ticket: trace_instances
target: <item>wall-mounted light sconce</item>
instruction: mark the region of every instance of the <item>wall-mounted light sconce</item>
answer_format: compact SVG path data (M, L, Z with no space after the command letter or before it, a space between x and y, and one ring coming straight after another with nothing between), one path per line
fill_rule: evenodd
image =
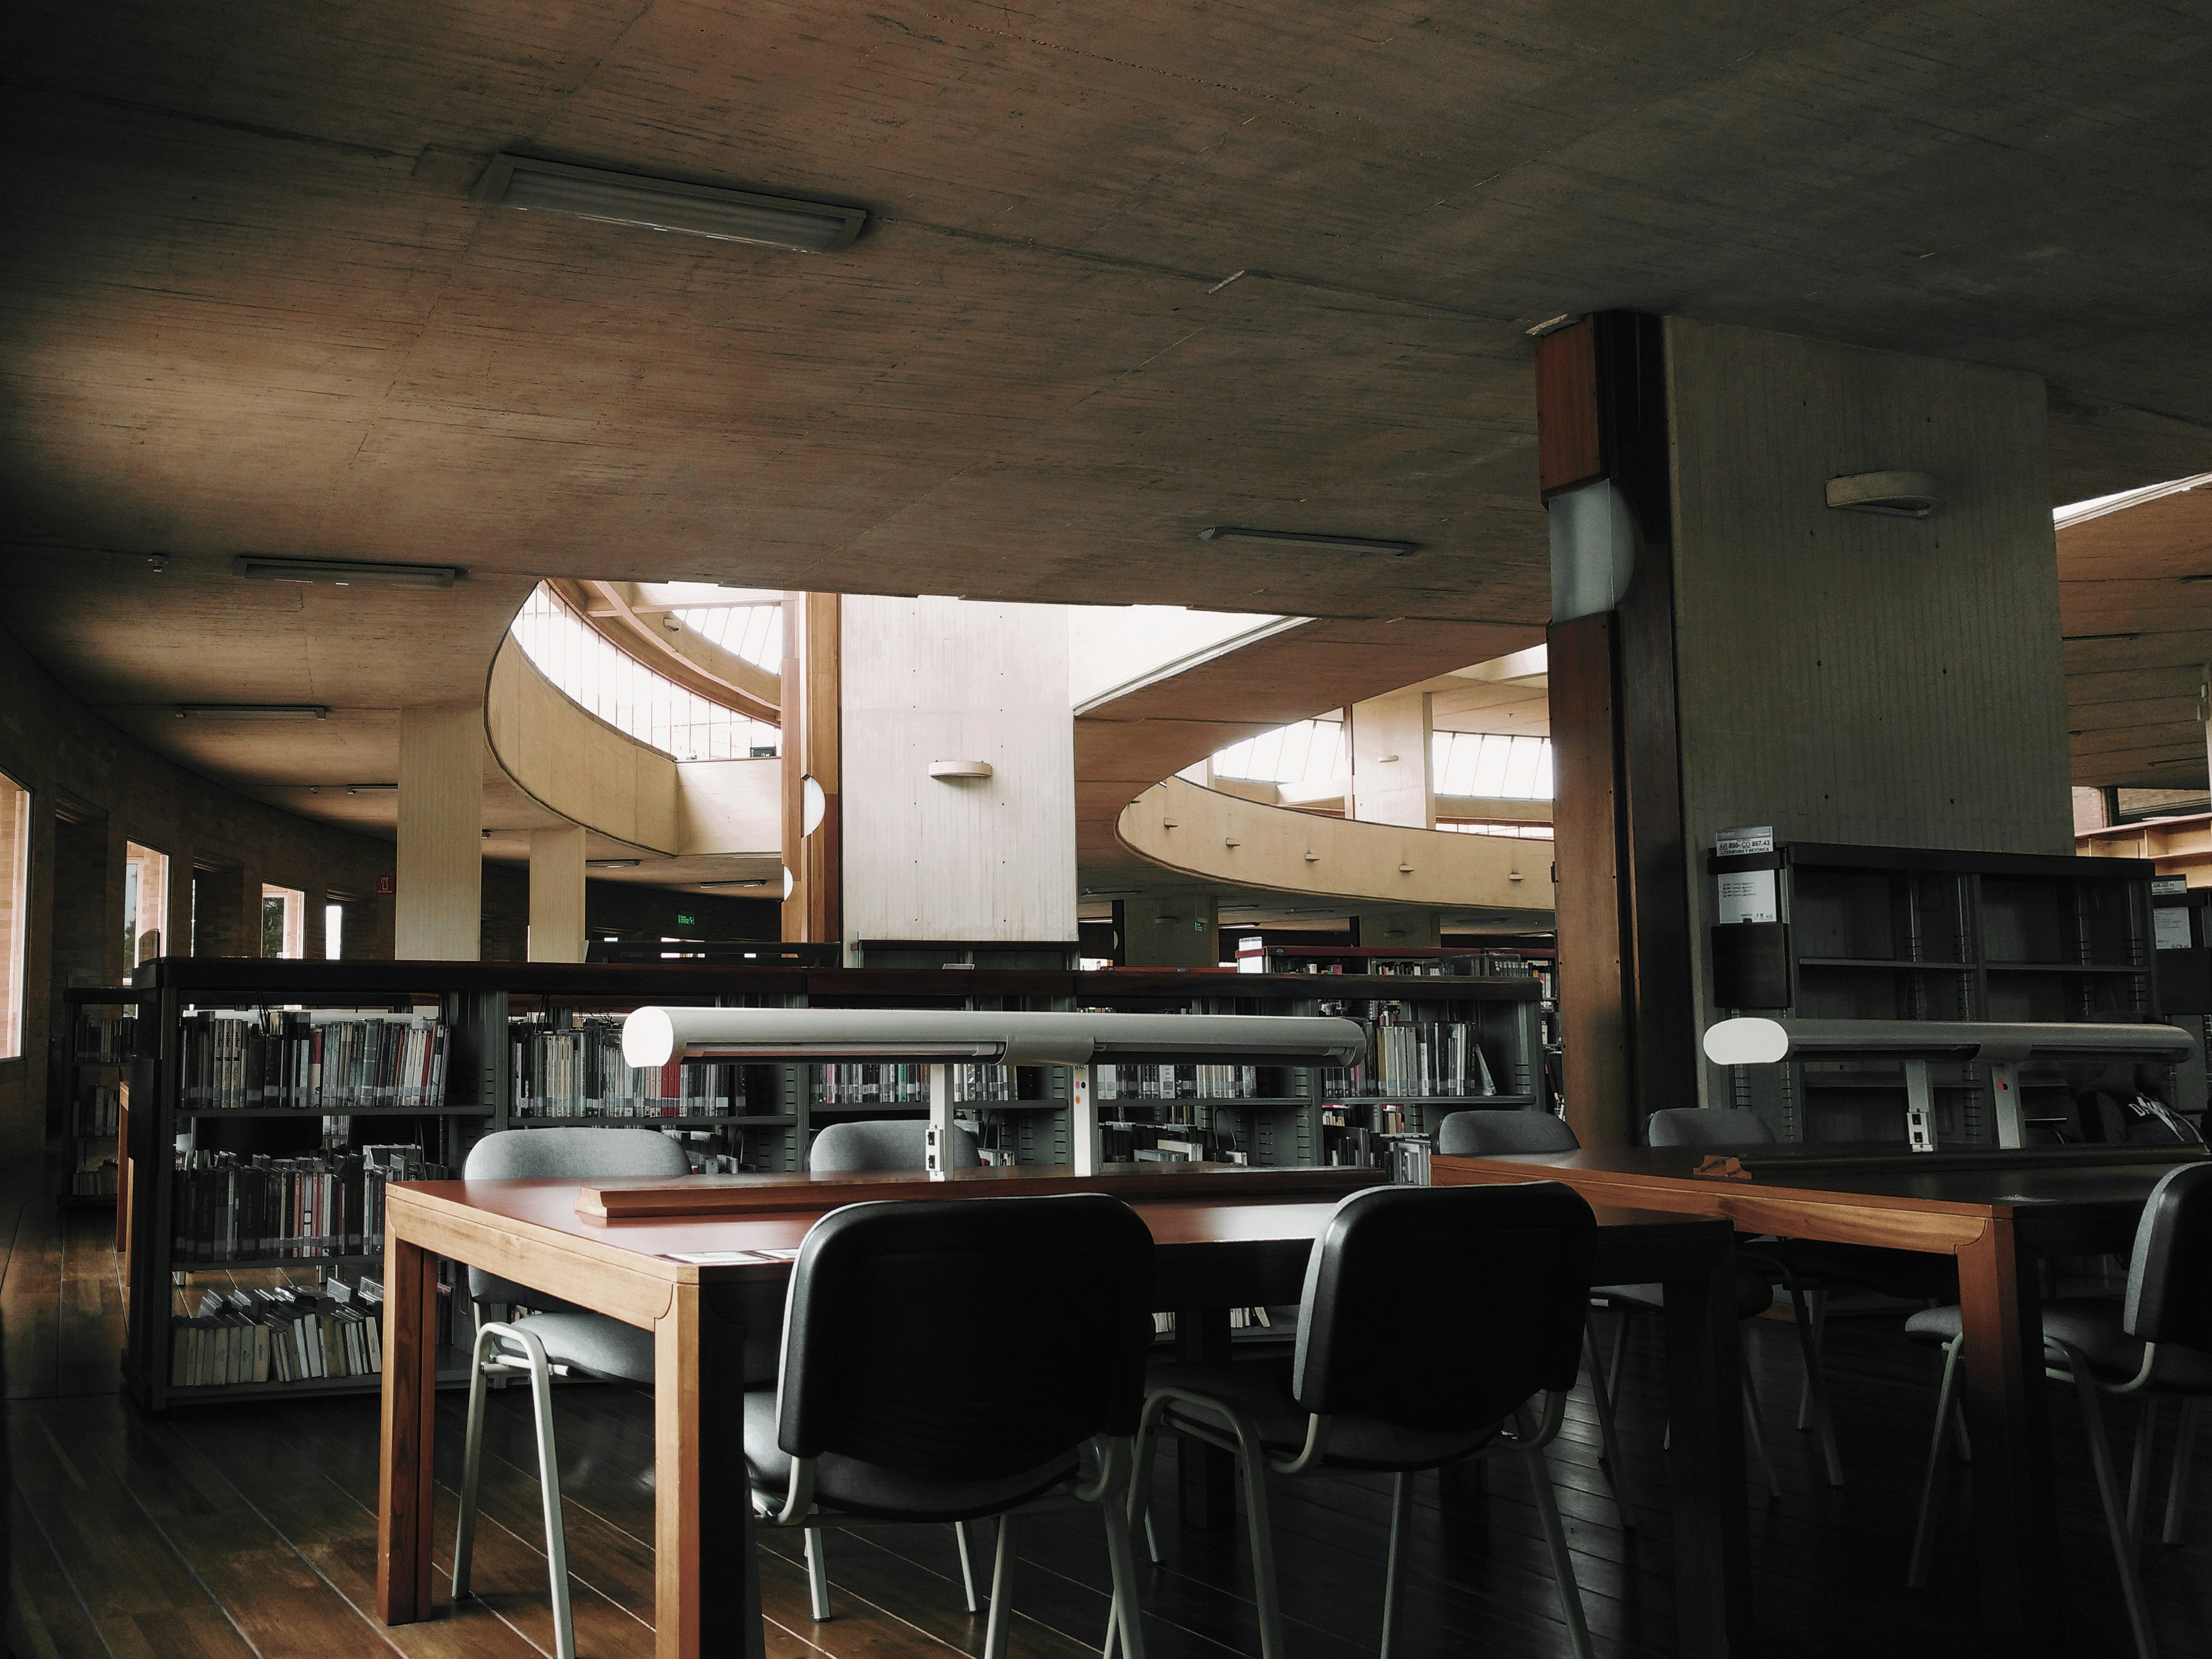
M820 826L826 816L826 794L819 782L810 775L802 777L802 836L810 836Z
M994 776L994 768L989 763L981 760L942 759L929 762L928 775L933 778L947 781L970 780L986 780Z
M1917 519L1929 517L1941 505L1937 479L1932 475L1911 471L1881 471L1838 477L1826 481L1826 504L1832 508Z

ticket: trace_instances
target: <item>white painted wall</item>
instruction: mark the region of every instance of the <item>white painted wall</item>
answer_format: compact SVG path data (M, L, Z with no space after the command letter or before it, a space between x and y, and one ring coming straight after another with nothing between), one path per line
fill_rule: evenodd
M842 849L846 939L1074 940L1077 937L1073 715L1067 701L1069 629L1063 607L848 595L842 602ZM989 780L944 781L927 775L933 760L986 760L994 769Z

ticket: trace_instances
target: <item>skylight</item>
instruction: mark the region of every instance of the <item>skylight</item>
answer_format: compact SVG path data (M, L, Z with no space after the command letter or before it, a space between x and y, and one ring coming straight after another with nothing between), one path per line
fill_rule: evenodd
M1479 732L1447 731L1432 734L1432 767L1437 795L1523 799L1550 799L1555 796L1552 744L1548 738Z
M780 605L745 605L681 608L672 611L678 620L710 642L769 672L781 672L783 607Z
M1215 776L1247 781L1296 783L1324 781L1349 773L1349 757L1341 720L1310 720L1293 723L1230 746L1216 753L1212 761Z
M678 685L615 647L541 583L514 621L510 632L535 665L571 700L618 729L682 761L747 758L756 750L775 750L780 739L777 728L750 719Z

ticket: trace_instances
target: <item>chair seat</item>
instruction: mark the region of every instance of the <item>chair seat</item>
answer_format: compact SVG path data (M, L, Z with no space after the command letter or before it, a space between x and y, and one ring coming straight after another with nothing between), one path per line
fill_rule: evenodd
M1147 1392L1169 1386L1220 1400L1240 1409L1254 1422L1263 1444L1273 1452L1293 1455L1305 1445L1310 1418L1297 1405L1291 1391L1292 1361L1289 1358L1208 1362L1163 1360L1147 1367ZM1405 1427L1373 1418L1343 1414L1331 1417L1325 1462L1336 1467L1395 1471L1431 1468L1474 1454L1494 1440L1499 1426L1492 1423L1471 1431L1441 1431ZM1224 1417L1177 1401L1172 1413L1226 1431L1231 1427Z
M1664 1287L1658 1283L1594 1287L1590 1294L1623 1310L1650 1314L1664 1312ZM1738 1318L1750 1318L1762 1313L1773 1304L1773 1291L1768 1279L1759 1274L1741 1269L1737 1271L1734 1308Z
M852 1515L879 1519L939 1522L963 1521L1001 1513L1048 1493L1077 1474L1079 1464L1075 1454L1009 1476L978 1480L897 1471L836 1454L825 1454L816 1461L815 1497L820 1504ZM746 1389L744 1397L744 1444L750 1478L769 1496L780 1501L787 1491L793 1458L778 1445L778 1389L772 1386Z
M654 1380L654 1339L652 1332L602 1315L579 1312L533 1314L513 1323L537 1336L544 1347L550 1362L583 1370L592 1376L650 1385ZM501 1339L501 1349L511 1357L521 1357L520 1346Z
M2131 1379L2141 1368L2144 1345L2123 1329L2123 1305L2117 1298L2079 1297L2054 1300L2043 1308L2043 1328L2047 1344L2063 1342L2083 1354L2099 1382L2117 1382ZM2212 1393L2212 1353L2173 1344L2162 1344L2148 1389L2177 1393ZM1962 1310L1954 1304L1916 1312L1905 1323L1909 1339L1929 1346L1942 1345L1958 1336L1962 1327ZM2052 1363L2064 1363L2056 1348L2046 1348L2046 1356Z

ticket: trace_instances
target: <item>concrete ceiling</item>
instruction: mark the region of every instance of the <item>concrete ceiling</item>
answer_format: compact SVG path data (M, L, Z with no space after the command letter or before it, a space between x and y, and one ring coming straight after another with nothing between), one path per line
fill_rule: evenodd
M479 683L505 620L537 574L1249 610L1498 638L1413 662L1397 685L1531 641L1549 605L1533 456L1528 328L1595 306L1638 307L2016 368L2051 381L2055 501L2212 469L2212 195L2198 161L2212 25L2188 10L2058 3L1503 4L1440 15L1377 3L1235 11L1148 0L1114 8L738 6L662 0L294 5L93 0L21 20L0 119L0 486L12 629L76 691L190 764L258 786L367 781L390 708ZM867 206L870 228L845 255L817 258L473 206L468 187L499 149ZM227 562L240 550L463 564L471 578L447 592L365 594L234 580ZM1408 559L1279 553L1194 538L1219 521L1417 540ZM329 722L220 733L164 714L179 700L326 702ZM1218 711L1236 732L1337 700L1334 689Z

